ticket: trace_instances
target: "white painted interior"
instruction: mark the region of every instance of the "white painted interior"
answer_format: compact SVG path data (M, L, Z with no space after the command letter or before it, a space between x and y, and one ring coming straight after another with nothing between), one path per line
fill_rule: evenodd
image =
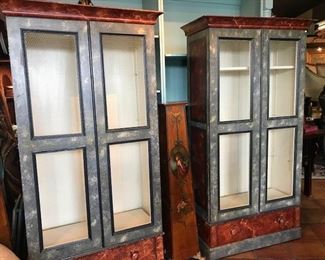
M268 136L267 175L267 181L268 194L267 199L270 200L279 198L286 197L293 195L293 188L294 166L294 151L295 129L291 127L292 128L274 129L270 129L268 132Z
M250 97L251 93L250 80L250 41L246 40L219 40L220 56L220 98L219 102L220 106L220 121L240 120L249 119L250 117Z
M77 58L77 53L75 36L52 33L44 33L28 32L25 36L26 53L31 103L33 118L33 127L35 136L71 134L81 133L81 123Z
M243 206L249 204L249 190L250 168L250 133L240 133L236 134L230 134L220 135L219 142L220 151L219 160L220 202L220 209L224 209Z
M115 35L102 35L103 51L104 68L106 99L106 105L109 129L143 126L147 125L145 81L145 74L144 70L145 66L144 61L144 38L141 36L127 36L123 35L119 36Z
M151 214L150 193L150 185L148 147L148 142L145 141L109 145L110 159L111 179L114 221L115 229L116 231L140 225L147 224L150 219ZM141 216L141 220L130 220L136 216Z
M42 153L36 154L36 164L41 214L44 247L48 247L86 238L88 237L85 185L84 170L84 163L83 152L80 148L79 150L65 151L46 153ZM70 234L64 234L68 229Z
M84 222L80 222L62 226L55 228L44 230L43 231L43 242L44 248L47 248L56 246L88 238L88 230L87 221L82 221Z
M295 97L296 89L296 41L284 41L270 40L270 71L269 94L269 116L272 117L291 116L295 115L296 111L296 95Z

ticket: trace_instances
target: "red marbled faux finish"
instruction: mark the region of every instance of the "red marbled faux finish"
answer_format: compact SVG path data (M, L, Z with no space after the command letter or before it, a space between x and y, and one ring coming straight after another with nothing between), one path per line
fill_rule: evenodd
M300 207L291 208L264 213L226 222L209 226L205 221L198 217L198 229L200 238L211 248L247 239L278 232L298 227L300 226Z
M247 29L278 29L301 30L307 30L310 26L313 20L299 19L287 18L273 17L269 18L253 17L242 17L220 16L203 16L183 26L182 28L187 36L207 28L224 28Z
M0 11L2 20L6 16L40 17L42 18L61 19L75 20L98 21L109 22L126 23L147 24L152 25L156 23L156 19L162 13L157 11L137 10L133 10L88 6L73 4L68 4L54 3L35 1L9 0L0 1Z
M91 255L79 257L73 260L108 260L106 259L115 260L122 260L126 259L135 260L164 260L163 253L163 243L162 236L152 238L148 239L139 241L135 243L114 248L108 249L102 251Z

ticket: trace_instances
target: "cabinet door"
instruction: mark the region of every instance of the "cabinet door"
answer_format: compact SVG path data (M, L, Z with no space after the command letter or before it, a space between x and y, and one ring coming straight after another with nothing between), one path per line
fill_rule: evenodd
M144 25L132 25L92 22L90 25L91 33L97 125L102 204L105 246L112 245L138 239L161 232L159 164L159 153L156 94L156 85L154 51L154 37L152 27Z
M25 18L14 18L8 17L7 21L12 72L14 81L15 102L18 130L19 150L24 197L25 214L29 253L30 259L59 259L68 257L101 247L101 233L97 181L96 150L89 56L87 22L79 22Z
M212 221L227 220L258 212L259 174L259 122L260 108L259 104L260 86L259 80L260 52L260 31L254 30L227 30L219 29L211 31L210 38L210 55L209 60L210 72L209 76L210 86L210 149L211 215Z
M295 205L299 205L300 199L300 184L301 164L303 112L304 65L305 37L305 33L298 31L267 30L263 32L263 48L262 52L263 56L262 73L262 98L261 157L261 195L260 206L262 211Z

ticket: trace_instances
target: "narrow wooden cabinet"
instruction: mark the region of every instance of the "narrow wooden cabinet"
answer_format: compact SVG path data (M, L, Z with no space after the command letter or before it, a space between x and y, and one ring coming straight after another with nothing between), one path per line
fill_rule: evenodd
M160 236L162 232L160 187L159 148L153 27L160 12L126 10L30 1L11 0L0 3L0 11L6 19L13 79L18 130L18 134L29 259L61 259L114 247L136 241ZM157 250L163 250L160 245Z
M192 166L196 199L201 247L209 259L213 259L301 237L299 220L301 159L302 143L305 34L311 22L307 20L299 20L282 18L255 18L204 16L182 27L187 37L190 92L190 131Z
M188 134L186 120L186 103L180 102L163 104L159 104L159 126L160 148L161 175L162 189L162 209L164 236L164 245L166 252L166 257L175 260L189 259L199 252L197 225L196 219L194 194L193 193L191 164L189 151Z

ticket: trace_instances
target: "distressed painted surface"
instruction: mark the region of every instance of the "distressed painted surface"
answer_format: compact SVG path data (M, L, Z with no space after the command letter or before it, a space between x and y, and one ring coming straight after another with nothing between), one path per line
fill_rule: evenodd
M157 17L162 13L157 11L133 10L110 8L105 8L73 4L67 4L31 1L11 0L8 0L0 2L0 12L4 16L38 17L39 18L65 19L70 20L100 21L108 22L125 23L148 24L155 25Z

